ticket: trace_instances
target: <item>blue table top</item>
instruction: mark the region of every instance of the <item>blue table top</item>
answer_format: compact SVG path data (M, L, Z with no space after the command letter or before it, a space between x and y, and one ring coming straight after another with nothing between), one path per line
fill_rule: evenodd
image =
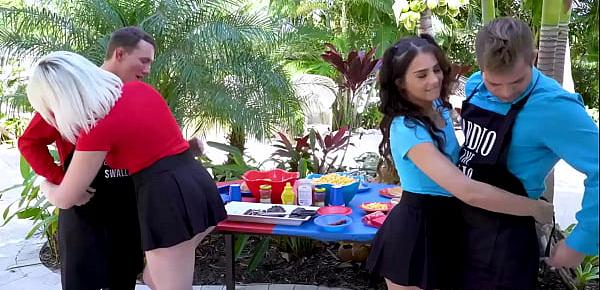
M349 205L352 209L351 217L353 221L348 227L341 232L327 232L313 222L314 218L304 223L300 226L275 225L273 229L273 234L279 235L298 236L310 237L317 240L326 241L369 241L373 239L377 231L377 228L365 225L360 219L367 213L358 206L364 202L389 202L390 198L379 195L379 189L395 186L387 184L367 183L368 190L362 192L358 192L351 201Z

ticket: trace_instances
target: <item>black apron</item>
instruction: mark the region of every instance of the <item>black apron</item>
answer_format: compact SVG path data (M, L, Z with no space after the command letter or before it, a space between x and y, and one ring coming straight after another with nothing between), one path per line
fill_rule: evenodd
M84 205L60 210L58 232L61 267L61 280L63 290L94 290L108 287L112 289L134 289L137 275L143 270L143 255L133 183L125 170L112 169L104 163L90 187L95 188L97 193ZM72 153L65 162L65 169L70 164Z
M534 218L497 213L463 204L462 211L465 222L466 239L464 289L535 289L539 264L539 250ZM521 196L527 196L527 192L520 180L507 169L507 157L512 135L513 126L517 115L530 97L531 92L512 106L506 116L476 106L468 103L478 89L476 88L463 103L461 112L463 132L465 133L465 142L460 150L458 166L466 175L475 180L492 185Z

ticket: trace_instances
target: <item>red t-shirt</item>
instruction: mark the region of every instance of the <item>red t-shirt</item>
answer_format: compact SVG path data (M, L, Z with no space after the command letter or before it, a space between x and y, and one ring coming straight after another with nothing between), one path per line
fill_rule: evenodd
M47 146L55 142L61 163L64 164L65 160L74 150L75 146L68 141L62 138L58 131L44 120L39 113L36 113L26 129L22 135L18 140L18 147L22 155L27 161L35 172L39 175L44 177L54 184L60 184L64 176L65 172L61 166L55 164L54 159L50 153Z
M76 151L108 151L106 159L109 166L116 168L126 168L131 175L150 166L160 159L180 153L190 148L188 142L184 139L177 123L165 101L155 89L142 82L135 81L127 83L123 87L121 96L107 115L87 134L82 133L77 140Z

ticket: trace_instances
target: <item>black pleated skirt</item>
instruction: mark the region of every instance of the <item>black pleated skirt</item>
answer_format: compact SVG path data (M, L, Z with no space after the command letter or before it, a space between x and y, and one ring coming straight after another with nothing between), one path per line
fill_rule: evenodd
M367 261L367 269L384 277L396 284L407 286L417 286L423 289L458 289L462 275L461 271L462 267L463 229L459 208L459 202L456 198L421 194L404 191L400 203L394 207L377 233L372 245L372 249Z
M163 158L147 168L133 175L137 198L143 249L147 251L159 248L170 247L190 239L210 227L225 219L227 215L221 198L215 183L210 175L200 163L196 161L188 150L180 154Z

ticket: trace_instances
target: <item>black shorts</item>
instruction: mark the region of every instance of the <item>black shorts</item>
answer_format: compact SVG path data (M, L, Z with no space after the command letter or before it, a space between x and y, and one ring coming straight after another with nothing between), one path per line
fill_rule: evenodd
M397 284L405 286L417 286L423 289L456 289L460 282L461 273L462 243L462 222L459 210L459 201L453 197L435 196L415 193L404 191L400 203L394 207L377 233L372 245L372 249L367 262L367 268L371 271L375 272Z
M215 183L209 173L196 161L188 150L180 154L163 158L147 168L133 175L137 198L143 249L147 251L159 248L170 247L188 240L212 226L225 219L227 215L222 200Z

